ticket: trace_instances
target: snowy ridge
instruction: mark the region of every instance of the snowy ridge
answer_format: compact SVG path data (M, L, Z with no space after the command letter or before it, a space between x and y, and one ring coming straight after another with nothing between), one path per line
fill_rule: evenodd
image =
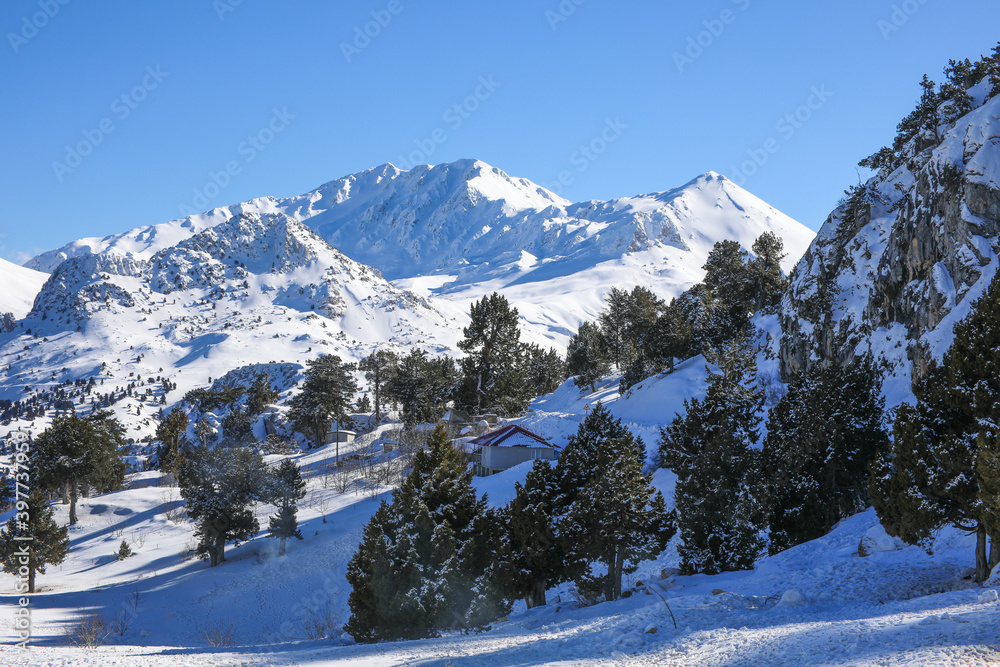
M47 274L17 265L0 258L0 310L0 314L9 313L16 319L22 318L30 311L35 297L48 277Z
M849 202L835 209L794 271L791 287L783 302L781 354L783 371L787 374L809 363L830 361L841 363L869 349L894 363L896 373L886 391L892 405L910 396L909 382L949 348L954 325L963 318L994 277L1000 245L1000 96L984 103L985 83L969 91L979 106L942 131L940 142L920 152L910 142L910 158L891 173L879 173L866 183L865 209L852 217Z

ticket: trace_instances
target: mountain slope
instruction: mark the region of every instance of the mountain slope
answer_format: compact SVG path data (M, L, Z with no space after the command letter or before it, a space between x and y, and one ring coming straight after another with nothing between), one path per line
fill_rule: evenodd
M303 223L353 259L375 267L401 287L455 301L457 309L466 310L469 301L498 289L516 304L535 337L561 348L583 320L593 318L602 307L602 299L611 286L646 285L665 298L671 298L702 278L701 268L714 241L736 238L747 250L761 233L772 230L786 241L786 269L790 269L812 239L812 232L722 176L709 172L674 190L612 200L572 204L526 180L512 177L480 161L464 161L404 171L385 165L333 181L305 195L284 199L266 197L195 216L102 239L84 239L32 259L31 266L53 270L64 258L99 253L117 253L147 260L158 252L241 214L265 215L277 212Z
M884 168L832 213L795 270L790 290L783 303L781 352L782 370L786 375L810 363L844 363L869 349L894 363L899 401L909 394L909 380L923 373L931 359L939 359L951 343L953 326L964 316L995 275L1000 247L1000 97L987 98L988 85L985 81L970 90L974 110L936 130L937 137L920 135L903 147L902 163L894 168Z
M9 313L16 318L21 318L29 312L35 297L48 277L47 274L17 265L0 258L0 314Z

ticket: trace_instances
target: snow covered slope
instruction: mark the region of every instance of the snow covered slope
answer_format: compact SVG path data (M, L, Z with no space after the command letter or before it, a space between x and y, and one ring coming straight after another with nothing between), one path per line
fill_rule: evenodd
M813 238L812 232L722 176L709 172L674 190L603 202L591 201L573 204L526 180L513 177L481 161L464 161L402 171L388 164L333 181L307 194L285 199L265 197L194 216L101 239L84 239L34 258L27 265L50 271L67 258L95 254L117 254L145 260L188 237L245 213L260 215L280 213L305 224L352 259L375 267L400 286L425 295L435 295L456 301L459 309L492 290L501 290L517 307L539 341L562 347L583 320L595 317L609 288L645 285L668 299L701 279L704 260L715 241L736 238L747 250L761 233L772 230L786 241L786 270L791 268Z
M77 256L60 264L41 290L30 313L10 332L0 335L0 399L24 399L26 385L32 393L54 389L63 382L94 378L101 384L101 393L125 390L138 379L169 378L180 390L169 398L168 407L188 389L206 385L230 371L252 363L301 362L325 353L336 353L350 362L370 353L374 345L389 343L400 348L415 346L437 353L452 349L462 332L453 317L422 298L387 283L377 271L347 258L300 223L279 214L243 214L144 259L109 253ZM124 395L115 405L119 417L129 426L131 438L152 434L160 381L150 396Z
M48 277L47 274L17 265L0 258L0 314L9 313L18 319L27 314L30 310L35 297Z
M910 377L922 374L931 359L939 359L951 344L953 326L964 317L995 275L1000 244L1000 96L985 101L987 87L985 82L970 90L974 110L938 130L939 138L922 136L905 145L903 163L891 171L885 168L862 187L854 206L850 201L835 209L796 268L790 290L783 303L781 353L783 370L786 374L815 361L841 363L869 349L895 363L897 376L888 389L890 405L908 397Z

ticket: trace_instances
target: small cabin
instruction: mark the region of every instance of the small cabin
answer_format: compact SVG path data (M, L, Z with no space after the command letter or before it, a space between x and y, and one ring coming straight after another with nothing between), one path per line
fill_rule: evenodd
M508 469L527 461L538 460L554 460L561 448L549 442L545 438L518 425L508 425L463 443L465 448L472 452L472 460L475 466L475 474L482 476L488 476Z
M354 442L358 434L354 431L343 429L338 430L334 429L327 432L325 443L328 444L338 443L343 444Z

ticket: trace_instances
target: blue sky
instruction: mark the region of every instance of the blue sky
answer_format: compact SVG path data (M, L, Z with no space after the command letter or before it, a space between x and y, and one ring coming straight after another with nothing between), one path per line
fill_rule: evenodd
M556 190L573 201L667 190L711 169L726 174L773 205L816 230L847 186L858 181L857 161L892 139L896 123L914 104L923 72L938 80L948 58L976 58L997 43L995 0L965 0L959 8L939 0L849 0L833 4L723 0L686 3L586 0L480 0L475 2L194 0L150 1L5 0L0 11L0 80L4 84L0 110L0 189L5 209L0 220L0 257L17 261L77 238L110 234L263 195L297 195L338 177L383 163L440 163L472 156Z

